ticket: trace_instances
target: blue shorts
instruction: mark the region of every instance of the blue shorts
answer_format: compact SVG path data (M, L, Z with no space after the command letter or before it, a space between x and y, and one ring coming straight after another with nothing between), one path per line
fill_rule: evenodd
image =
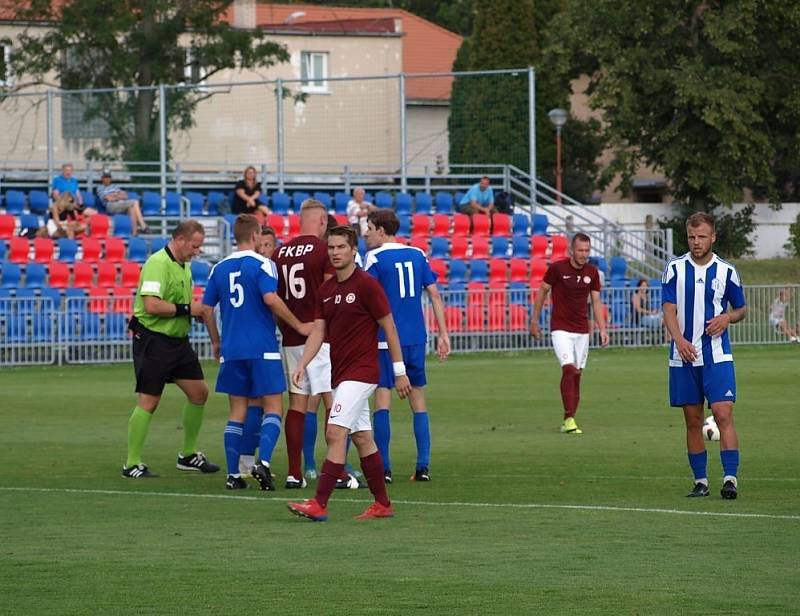
M278 360L252 359L243 359L241 360L228 360L221 363L216 385L216 392L232 395L252 398L283 393L286 389L286 384L282 362Z
M427 383L425 371L425 359L426 353L425 344L402 346L402 354L410 384L414 387L423 387ZM388 349L381 349L379 353L380 375L378 387L393 389L395 385L395 379L393 370L391 357Z
M734 368L733 362L721 362L704 366L694 366L685 363L681 367L669 367L669 382L670 406L678 406L700 404L707 400L708 404L725 401L736 402L736 388Z

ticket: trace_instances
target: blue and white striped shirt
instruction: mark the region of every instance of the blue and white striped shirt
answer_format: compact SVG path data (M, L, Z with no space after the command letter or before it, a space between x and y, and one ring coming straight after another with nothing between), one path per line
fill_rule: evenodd
M677 317L680 328L685 338L693 343L697 352L697 358L692 365L700 366L733 361L728 330L713 338L705 333L706 324L710 319L726 312L729 304L736 310L746 304L741 280L735 267L712 253L712 259L704 266L697 265L688 253L671 261L666 265L662 281L662 303L671 303L677 305ZM674 343L670 342L669 366L681 366L683 362Z

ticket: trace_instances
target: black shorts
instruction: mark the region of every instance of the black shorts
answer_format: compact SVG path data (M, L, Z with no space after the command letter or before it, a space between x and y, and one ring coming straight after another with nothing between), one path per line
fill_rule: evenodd
M204 375L196 353L189 342L188 338L173 338L149 330L137 324L130 327L133 331L133 356L136 381L135 392L158 396L162 395L164 384L180 380L204 380Z

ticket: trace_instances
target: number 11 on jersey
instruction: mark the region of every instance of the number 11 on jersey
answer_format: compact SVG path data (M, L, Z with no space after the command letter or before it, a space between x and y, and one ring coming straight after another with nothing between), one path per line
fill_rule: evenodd
M398 262L394 264L398 272L398 277L400 297L405 298L407 294L410 298L415 296L414 273L412 263L411 261L401 262L403 263ZM404 266L408 273L408 279L406 282L406 277L404 273Z

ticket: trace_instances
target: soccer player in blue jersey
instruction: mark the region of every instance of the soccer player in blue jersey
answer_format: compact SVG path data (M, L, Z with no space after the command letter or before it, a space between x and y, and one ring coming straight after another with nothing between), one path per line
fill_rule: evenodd
M681 406L684 413L689 464L694 474L695 485L688 497L701 497L709 495L707 472L707 454L701 429L704 421L704 401L708 402L720 431L720 456L724 474L721 495L723 499L735 499L737 495L737 475L739 460L738 437L734 426L733 407L736 397L736 387L732 352L727 329L729 325L743 320L747 310L741 281L735 267L711 252L715 238L715 218L703 212L696 212L686 220L689 253L668 262L662 280L662 300L665 325L672 337L669 360L669 389L671 406Z
M279 436L282 416L282 394L286 386L273 313L303 335L308 335L313 323L301 323L291 312L277 294L278 276L275 264L255 251L260 235L260 224L254 215L239 215L234 224L234 235L238 250L216 264L212 270L203 298L204 313L207 317L219 303L222 331L221 341L213 318L206 321L215 354L221 364L215 391L229 394L230 412L224 435L227 469L226 489L246 489L246 484L240 473L239 464L244 423L247 412L248 398L263 398L264 413L259 446L260 463L254 466L252 473L263 490L274 490L270 469L270 458Z
M437 351L441 361L451 353L441 297L436 286L436 279L422 250L395 242L395 235L400 225L394 210L380 209L370 213L365 238L368 248L364 269L380 281L389 301L400 339L405 364L412 389L408 398L413 414L413 426L417 449L416 469L412 481L430 481L430 430L424 390L426 384L425 357L427 337L422 302L423 291L428 293L439 330ZM391 484L392 476L389 448L391 433L389 415L391 389L395 386L392 367L384 332L379 331L380 364L380 380L375 396L376 410L373 417L375 439L383 459L385 480Z

